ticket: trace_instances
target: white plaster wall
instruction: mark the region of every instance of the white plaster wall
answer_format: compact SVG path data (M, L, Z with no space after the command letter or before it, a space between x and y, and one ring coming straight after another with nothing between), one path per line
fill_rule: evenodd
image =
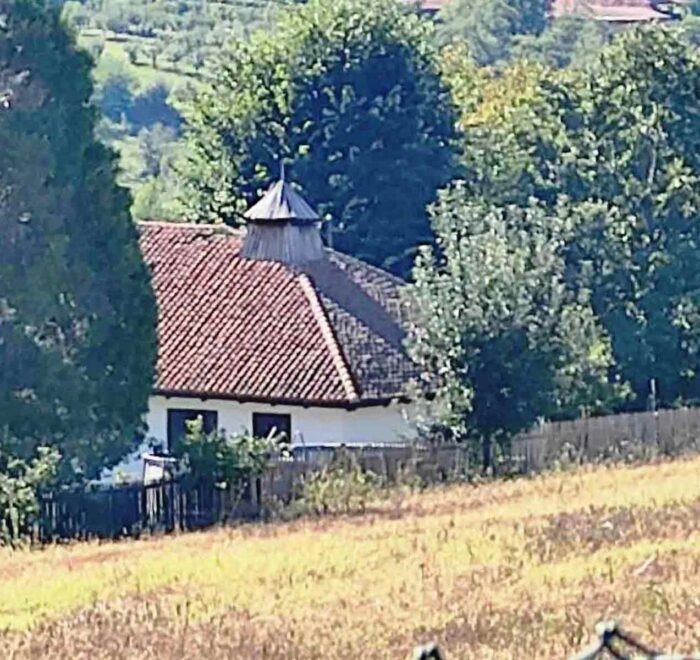
M152 396L149 401L149 411L147 416L148 436L143 447L114 470L104 475L104 480L111 480L118 474L130 480L140 479L142 475L141 455L148 452L152 442L167 446L167 409L214 410L218 412L218 429L233 433L252 430L252 413L266 413L291 414L292 444L309 446L330 445L398 444L407 442L415 435L407 419L410 407L403 404L393 403L387 406L368 407L351 410L329 408L247 403L210 399L205 400L174 397Z

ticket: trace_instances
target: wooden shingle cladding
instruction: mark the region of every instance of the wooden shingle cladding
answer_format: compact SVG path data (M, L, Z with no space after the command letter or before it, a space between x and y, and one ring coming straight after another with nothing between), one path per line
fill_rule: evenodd
M158 306L158 335L159 345L156 394L351 408L378 404L405 397L409 382L419 374L403 347L405 315L399 299L401 280L359 261L331 251L323 253L328 257L301 268L274 261L245 259L241 254L244 234L224 227L167 223L139 223L140 245L150 269Z
M244 217L250 222L267 224L272 223L291 222L297 224L310 224L319 220L319 216L299 193L284 179L280 179L271 185L267 191L255 205L245 212Z
M319 229L320 220L317 214L300 194L296 192L288 182L282 179L271 185L259 201L244 214L247 222L248 231L241 250L241 255L247 259L273 260L292 265L301 265L322 259L324 255L322 242Z

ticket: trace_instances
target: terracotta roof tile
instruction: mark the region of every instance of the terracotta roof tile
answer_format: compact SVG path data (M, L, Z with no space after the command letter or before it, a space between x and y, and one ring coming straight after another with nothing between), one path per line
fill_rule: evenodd
M222 228L200 225L144 223L139 225L141 248L150 267L158 305L158 334L159 342L157 391L202 396L342 405L398 396L405 392L407 381L417 373L403 351L399 291L401 282L380 270L335 253L304 273L277 262L241 259L241 234Z
M653 2L655 0L550 0L550 7L551 14L556 17L574 14L588 16L596 20L613 23L629 23L668 19L673 17L674 12L665 10L663 5L668 5L672 9L672 3ZM405 0L407 4L417 4L421 10L430 13L435 13L449 4L450 0ZM688 4L688 0L675 0L675 4Z
M571 14L578 14L606 22L640 22L658 19L664 20L670 17L655 7L655 3L651 0L552 0L552 16L560 16Z

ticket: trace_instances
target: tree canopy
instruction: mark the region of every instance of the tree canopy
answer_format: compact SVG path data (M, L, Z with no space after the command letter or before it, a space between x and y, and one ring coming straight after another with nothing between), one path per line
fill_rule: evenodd
M596 319L586 291L567 285L565 256L565 222L539 208L498 207L472 200L462 184L444 192L431 214L439 252L425 247L417 261L409 298L416 317L410 342L411 353L435 379L435 398L431 406L430 424L447 428L454 438L476 441L474 447L484 446L484 465L491 465L489 446L493 440L503 445L515 433L532 425L537 419L577 415L582 407L593 412L608 408L623 391L609 384L609 372L612 362L609 338Z
M114 465L136 445L153 380L155 352L155 306L147 271L138 248L136 230L129 217L129 195L115 183L116 157L94 139L95 112L89 102L92 92L89 57L77 50L55 7L44 0L0 0L0 237L0 422L4 452L29 461L43 445L57 449L62 458L61 473L64 478L96 476L102 468Z
M637 397L626 405L642 409L646 404L652 378L655 382L662 405L699 400L698 301L700 278L700 225L696 220L700 205L700 166L697 124L700 94L700 62L678 30L655 26L623 32L586 69L557 72L529 67L525 76L517 68L481 87L479 103L463 116L468 192L473 200L488 199L490 204L515 205L523 209L541 208L566 218L565 274L570 287L589 290L591 306L611 339L617 376L630 384Z
M482 65L490 65L510 59L517 47L519 39L526 35L537 36L546 29L548 4L547 0L451 0L440 13L440 37L447 42L456 39L462 39L469 45L469 49L476 62Z
M261 188L277 175L282 159L288 163L293 177L322 214L332 220L333 246L404 275L410 268L416 244L431 240L425 207L455 173L454 118L450 96L439 75L436 48L431 44L431 25L397 0L364 3L357 0L314 0L282 16L276 31L233 43L218 62L212 83L185 108L187 161L181 168L184 184L183 200L190 218L197 221L240 223L239 213L256 198Z

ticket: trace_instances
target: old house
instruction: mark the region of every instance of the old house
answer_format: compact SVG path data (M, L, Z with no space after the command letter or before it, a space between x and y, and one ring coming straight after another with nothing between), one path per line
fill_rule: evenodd
M614 26L621 26L653 21L663 21L680 17L683 5L689 5L689 0L549 0L548 5L549 15L555 18L570 15L576 15L589 18ZM449 0L406 0L410 4L416 4L421 12L430 15L435 15L451 1Z
M255 206L246 213L246 231L220 226L165 223L141 223L140 246L151 269L159 314L157 380L147 416L149 443L119 469L133 479L142 474L142 455L154 449L166 452L185 431L187 421L201 416L206 430L247 431L264 436L274 427L294 446L316 447L325 445L392 444L405 442L411 435L407 387L418 372L403 350L405 313L398 295L403 282L386 272L350 257L323 247L318 215L284 179L275 183Z
M635 24L652 21L664 21L680 17L680 6L688 3L684 0L671 0L667 1L657 0L551 0L550 11L554 17L569 15L578 15L613 25Z

